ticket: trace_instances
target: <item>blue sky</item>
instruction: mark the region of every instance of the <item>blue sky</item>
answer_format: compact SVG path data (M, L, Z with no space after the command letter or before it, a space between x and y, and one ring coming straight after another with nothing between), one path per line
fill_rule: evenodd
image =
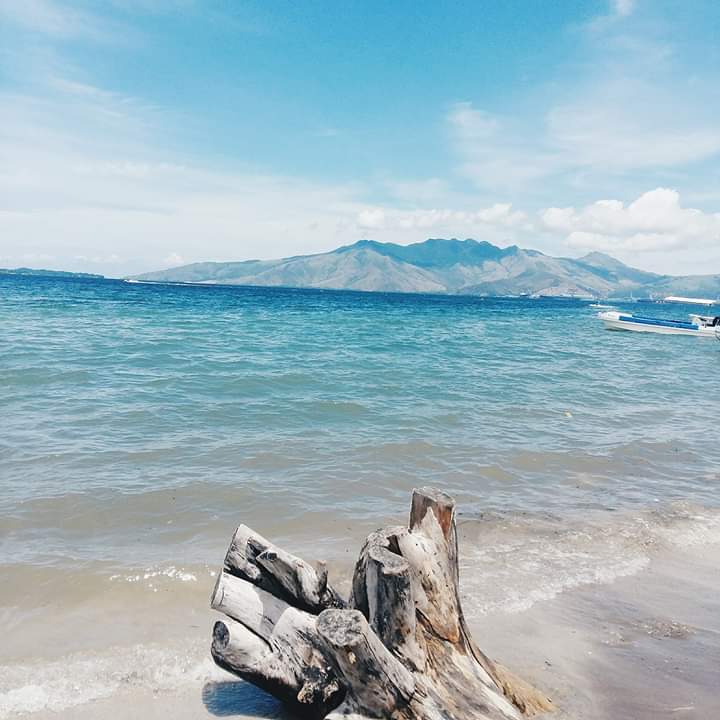
M505 245L515 243L567 256L600 249L638 266L663 272L720 272L720 7L716 2L663 0L454 2L246 2L234 0L0 0L0 266L31 265L124 274L198 260L230 260L324 251L364 237L406 243L433 237L474 237Z

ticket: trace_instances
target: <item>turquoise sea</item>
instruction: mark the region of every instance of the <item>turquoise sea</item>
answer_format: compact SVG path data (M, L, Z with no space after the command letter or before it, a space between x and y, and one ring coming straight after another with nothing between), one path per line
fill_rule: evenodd
M39 700L9 668L34 664L36 676L49 678L77 652L101 651L77 630L80 617L102 623L109 602L125 609L116 642L135 648L162 641L149 631L133 637L132 613L207 616L205 595L235 525L241 521L308 557L326 556L342 578L363 537L375 527L404 518L413 486L434 485L456 496L461 514L467 615L517 612L576 587L604 583L642 571L657 546L720 541L719 343L709 339L605 331L586 301L502 299L261 288L174 285L9 276L0 278L0 528L0 615L8 629L8 642L0 654L0 718L36 710L65 710L114 693L112 662L84 680L87 693L73 694L63 685L45 687ZM31 617L41 622L47 610L75 632L44 628L48 649L30 656L21 638ZM685 317L692 306L620 305L647 314ZM194 668L191 650L172 650Z

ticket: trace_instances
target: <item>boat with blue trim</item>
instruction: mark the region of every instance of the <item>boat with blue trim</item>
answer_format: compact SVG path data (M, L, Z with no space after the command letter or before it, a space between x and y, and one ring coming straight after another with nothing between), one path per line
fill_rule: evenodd
M616 311L598 312L598 316L607 329L670 334L692 335L710 337L714 337L720 340L720 316L706 316L691 314L689 321L665 319L649 317Z

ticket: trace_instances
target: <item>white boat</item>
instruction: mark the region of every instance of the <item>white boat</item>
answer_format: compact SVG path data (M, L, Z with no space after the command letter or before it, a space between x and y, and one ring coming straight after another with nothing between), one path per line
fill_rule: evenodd
M687 304L695 304L709 306L720 303L720 301L711 299L676 296L669 296L664 298L664 302L669 302Z
M670 334L691 335L709 337L714 337L720 340L720 316L705 316L690 314L690 321L674 320L648 317L615 311L599 312L598 316L607 329Z

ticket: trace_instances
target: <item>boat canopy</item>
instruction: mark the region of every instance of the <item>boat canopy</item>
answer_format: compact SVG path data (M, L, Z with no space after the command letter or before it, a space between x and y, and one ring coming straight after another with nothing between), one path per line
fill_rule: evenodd
M708 306L714 305L718 301L710 299L698 298L687 297L679 296L668 296L663 299L667 302L671 302L691 304L707 305Z

